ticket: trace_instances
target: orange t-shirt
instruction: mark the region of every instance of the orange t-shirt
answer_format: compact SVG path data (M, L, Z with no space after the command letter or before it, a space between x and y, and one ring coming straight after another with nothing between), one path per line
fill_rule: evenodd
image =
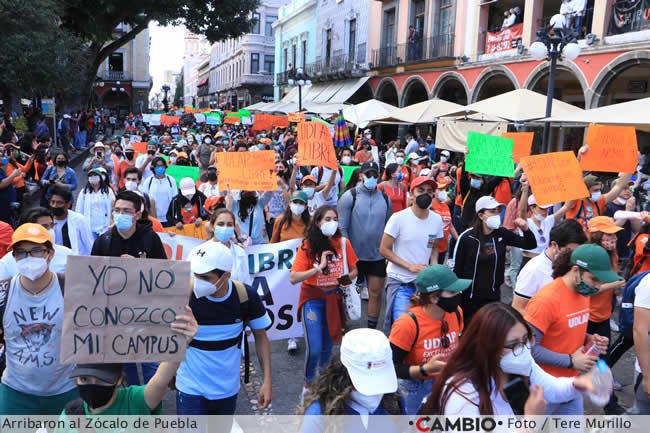
M149 215L148 218L151 222L153 231L159 233L165 233L165 230L159 220Z
M407 190L410 190L410 185L411 181L415 176L412 169L410 171L408 167L403 165L401 169L402 174L404 175L404 180L403 178L402 182L405 186Z
M317 274L306 280L301 284L315 287L325 287L338 285L337 279L344 274L344 267L341 243L341 237L332 241L336 255L328 260L328 275L322 274ZM306 240L305 240L298 249L291 269L292 271L303 272L313 269L314 264L320 264L320 257L317 261L312 258L310 249ZM357 265L358 259L351 245L350 241L346 239L346 253L348 265L348 270Z
M411 365L420 365L428 361L434 356L443 355L441 360L446 362L456 348L463 330L463 313L459 306L460 318L460 323L455 312L444 314L443 319L448 325L449 331L447 335L450 344L446 350L441 345L441 336L442 321L431 318L424 311L420 305L409 309L416 317L419 328L418 340L413 344L417 334L416 325L412 317L408 314L404 314L396 320L392 326L389 338L390 343L409 353L404 360L404 364ZM435 377L439 373L434 373L428 377Z
M599 323L610 319L612 311L612 299L614 295L614 290L609 290L590 297L590 321ZM617 273L618 265L618 258L616 257L615 262L612 266L612 271Z
M635 250L633 261L633 270L636 269L642 259L644 259L638 270L634 274L650 270L650 256L644 253L644 249L647 242L650 237L649 235L644 233L637 236L634 242Z
M367 155L366 152L362 150L359 150L355 155L355 159L361 163L362 164L366 162L371 159L372 159L372 153L370 152L369 151Z
M588 229L588 222L591 218L602 215L604 214L606 207L606 200L604 196L601 197L596 204L585 199L575 201L573 205L568 211L566 215L566 219L576 219L583 227L585 231Z
M407 206L407 188L401 183L397 183L398 188L393 188L390 181L387 181L378 185L378 189L382 191L391 199L392 207L393 214L394 214L406 208Z
M572 354L580 347L584 345L589 318L590 299L572 291L565 283L563 279L559 277L540 289L531 299L527 305L525 315L525 320L544 334L540 342L541 346L557 353ZM579 374L579 370L541 364L540 365L545 371L556 377L573 377Z
M501 183L498 184L494 191L494 198L500 203L507 206L507 204L511 201L512 197L511 184L511 180L508 178L504 178Z
M461 174L463 169L459 167L456 171L456 177L458 188L457 197L456 195L455 204L457 206L462 207L463 203L463 198L460 192L460 182Z
M288 240L294 239L303 238L306 227L302 219L295 221L292 220L290 226L288 226L288 221L283 224L280 231L280 224L283 218L284 218L284 214L281 214L275 221L271 238L270 243L275 243L282 242Z
M439 181L443 180L447 175L448 177L450 167L451 167L449 163L445 163L439 162L441 163L438 163L439 170L435 180Z
M445 203L436 204L434 199L431 206L432 210L439 215L442 219L443 225L444 237L438 241L439 243L439 252L443 253L447 251L448 243L448 239L450 231L450 227L452 220L450 210L447 204Z

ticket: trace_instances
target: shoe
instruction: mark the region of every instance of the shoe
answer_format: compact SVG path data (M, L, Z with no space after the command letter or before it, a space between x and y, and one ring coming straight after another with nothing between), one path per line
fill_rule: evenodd
M367 286L364 286L360 288L360 298L363 300L368 300L369 298L368 290Z
M614 377L613 382L613 390L616 391L621 391L623 387Z
M294 356L297 350L297 343L295 339L294 338L290 338L289 340L288 338L287 349L289 354Z
M610 319L610 327L611 331L616 332L618 333L620 330L618 325L616 321L612 319Z
M602 409L606 415L622 415L626 413L626 409L617 404L610 407L611 406L606 406Z

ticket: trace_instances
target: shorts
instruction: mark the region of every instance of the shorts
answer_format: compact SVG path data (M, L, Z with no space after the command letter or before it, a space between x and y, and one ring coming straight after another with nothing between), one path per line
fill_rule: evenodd
M386 259L382 259L377 261L363 261L359 260L356 265L358 271L358 275L367 277L370 276L374 276L382 278L386 277Z

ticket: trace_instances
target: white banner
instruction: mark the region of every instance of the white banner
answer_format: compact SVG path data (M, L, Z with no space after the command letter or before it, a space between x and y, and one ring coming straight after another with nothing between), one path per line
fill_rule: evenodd
M152 126L158 126L161 124L160 119L160 114L143 114L143 122Z
M205 123L206 121L206 117L204 114L200 113L194 113L194 117L196 122L199 123Z
M245 117L241 117L241 121L242 125L251 125L253 124L252 117L244 116Z
M283 339L303 336L303 330L297 315L300 284L292 285L289 281L290 270L295 254L301 243L302 239L296 239L279 243L256 245L245 248L248 255L249 270L253 279L252 288L256 290L265 305L272 320L272 326L266 332L271 340ZM171 236L166 233L158 233L169 259L176 260L187 260L192 249L206 241L180 235Z

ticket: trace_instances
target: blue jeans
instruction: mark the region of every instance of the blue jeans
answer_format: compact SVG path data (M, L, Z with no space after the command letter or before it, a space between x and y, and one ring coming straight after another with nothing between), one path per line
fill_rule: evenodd
M510 277L511 287L515 288L517 277L521 268L521 264L523 259L523 253L521 249L514 247L510 247L510 267L506 270L507 274L506 275Z
M74 137L72 145L76 150L79 150L82 146L81 141L81 137L80 132L76 132L74 135Z
M326 309L326 302L323 300L309 300L303 305L301 311L301 317L305 339L305 382L314 382L318 373L328 363L331 356L332 346L332 341L327 324Z
M415 288L411 286L400 286L397 292L393 301L392 308L392 313L393 323L408 310L409 305L411 296L415 293Z
M80 131L80 143L81 147L86 147L87 141L87 131Z
M234 415L236 406L238 394L223 399L209 400L201 396L186 394L176 389L176 395L177 415Z
M142 363L142 369L143 373L144 383L141 383L139 377L136 363L125 363L123 369L123 370L127 377L128 385L143 385L147 384L154 375L158 368L159 363Z
M405 399L405 405L406 415L415 415L420 406L423 404L423 400L431 393L434 379L398 379L399 388L406 392Z
M583 398L582 394L578 393L574 399L567 402L559 403L547 403L545 415L563 415L580 416L584 415L584 405Z

